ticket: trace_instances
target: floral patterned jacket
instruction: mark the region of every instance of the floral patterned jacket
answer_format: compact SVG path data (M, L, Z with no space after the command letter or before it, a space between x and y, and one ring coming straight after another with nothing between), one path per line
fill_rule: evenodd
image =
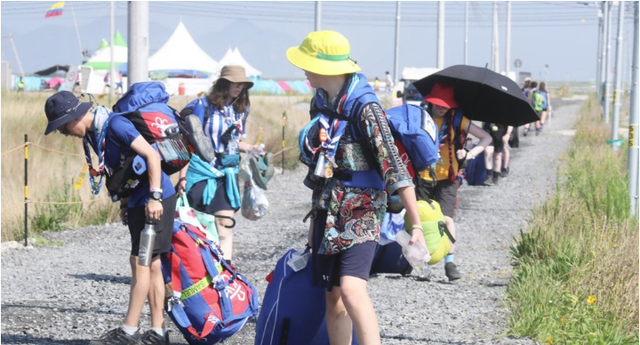
M413 187L413 183L398 153L385 113L378 104L370 103L363 108L357 123L350 123L349 126L359 125L365 139L356 141L348 128L339 141L335 159L339 171L360 171L369 168L377 170L384 181L387 191L370 188L345 187L337 178L326 179L314 188L312 203L315 209L327 209L328 213L323 239L319 248L319 254L330 255L342 252L355 245L370 241L378 241L380 229L387 205L387 192L393 194L398 189L404 187Z

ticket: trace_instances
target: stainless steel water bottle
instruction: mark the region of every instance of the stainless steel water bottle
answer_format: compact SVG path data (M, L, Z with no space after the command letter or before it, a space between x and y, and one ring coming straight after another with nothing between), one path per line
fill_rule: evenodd
M154 221L147 220L145 227L141 232L139 248L138 257L138 265L149 267L152 260L156 236L155 225Z

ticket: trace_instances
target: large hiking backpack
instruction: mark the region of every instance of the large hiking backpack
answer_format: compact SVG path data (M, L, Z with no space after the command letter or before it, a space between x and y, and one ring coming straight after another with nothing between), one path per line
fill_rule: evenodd
M225 261L216 246L195 226L175 220L174 225L172 243L172 249L169 253L161 255L163 275L168 294L164 309L189 343L207 345L216 343L229 337L238 332L250 318L255 317L258 312L258 299L255 287Z
M307 251L301 253L294 249L291 249L279 259L274 269L267 277L268 283L256 325L255 345L329 345L328 337L325 320L326 306L325 288L312 284L312 255ZM352 345L357 345L354 333Z
M547 92L543 91L539 91L539 93L541 97L542 101L541 106L543 110L548 108L548 96Z
M406 151L415 170L419 172L427 169L437 161L439 157L439 153L438 148L439 144L437 127L428 113L420 107L415 105L407 104L389 109L385 112L395 140L400 142Z
M156 147L162 159L161 165L162 171L169 175L178 172L190 162L191 152L184 134L183 121L178 112L167 104L170 96L161 82L140 82L132 85L113 107L113 116L124 116L129 119L145 140Z
M543 110L543 100L542 96L538 90L534 90L532 96L532 104L534 108L535 111L539 112Z

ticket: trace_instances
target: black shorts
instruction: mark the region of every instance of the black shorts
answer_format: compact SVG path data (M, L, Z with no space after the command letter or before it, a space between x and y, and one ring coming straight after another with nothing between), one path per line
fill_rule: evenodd
M495 153L499 153L503 151L504 147L504 143L502 139L502 137L507 133L503 131L493 131L492 133L491 131L492 142L490 145L494 147L494 151Z
M448 180L443 180L437 181L435 187L433 186L431 181L428 181L418 178L418 182L416 186L416 196L418 200L425 200L429 199L434 200L439 204L444 215L453 218L459 184L458 179L456 179L453 183Z
M171 249L171 242L173 231L177 194L174 195L162 201L163 209L163 213L160 220L155 226L156 236L153 256L160 254L169 252ZM145 212L145 205L128 209L128 226L131 238L131 256L138 256L141 232L144 229L146 217Z
M313 285L324 287L327 291L331 291L334 285L340 287L340 278L344 276L358 277L368 282L375 252L377 246L377 242L373 241L366 242L355 245L343 252L332 255L325 255L317 254L320 243L324 235L327 214L326 211L320 211L314 221L313 246L312 256L313 268Z
M207 183L206 180L201 181L194 184L187 193L187 199L190 206L199 211L210 214L214 214L219 211L227 211L229 210L238 211L240 208L233 208L230 203L230 199L226 190L226 176L221 178L216 179L217 187L213 198L207 206L203 202L203 193Z

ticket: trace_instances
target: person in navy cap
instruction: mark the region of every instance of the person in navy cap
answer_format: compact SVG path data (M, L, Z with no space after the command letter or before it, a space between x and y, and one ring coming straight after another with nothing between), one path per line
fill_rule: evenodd
M99 193L103 178L109 170L113 176L118 167L122 157L128 157L137 154L146 161L148 178L141 181L127 198L120 198L120 216L124 223L128 223L131 239L130 261L132 273L131 287L128 308L123 324L103 335L100 339L92 341L91 344L168 344L168 334L164 326L164 285L159 254L168 252L171 247L173 217L176 201L175 190L169 178L161 169L160 155L141 135L131 122L125 116L112 116L109 110L103 106L93 107L93 102L82 102L70 91L60 91L49 97L45 105L45 112L48 119L45 136L55 131L64 135L82 138L87 162L91 169L92 190L95 195ZM145 226L146 218L156 220L156 237L152 264L148 267L138 265L138 252L141 232ZM142 335L138 327L141 312L148 296L152 328ZM97 169L92 168L90 149L94 151L99 159ZM99 183L94 183L94 176L100 176Z

